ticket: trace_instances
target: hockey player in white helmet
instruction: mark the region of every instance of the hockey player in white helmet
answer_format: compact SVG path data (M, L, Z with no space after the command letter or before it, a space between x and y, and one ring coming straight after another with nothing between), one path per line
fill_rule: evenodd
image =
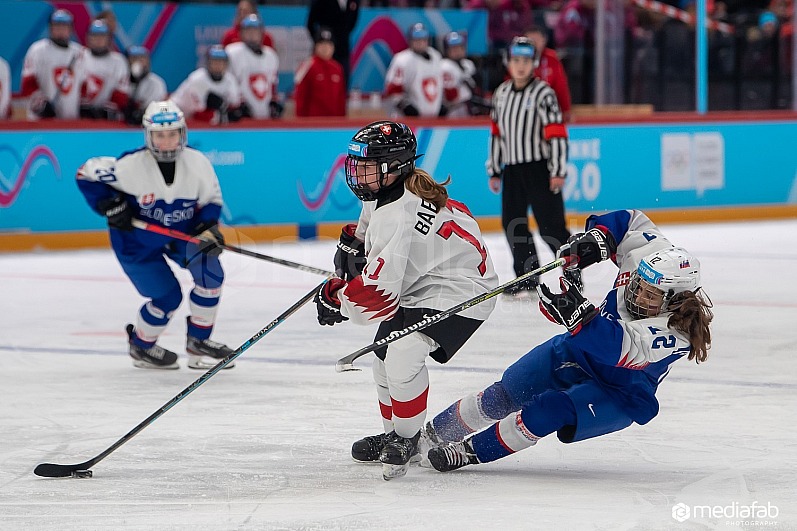
M138 312L136 323L126 325L130 353L135 368L174 369L179 368L177 354L160 346L157 342L183 298L180 285L166 259L191 272L195 284L189 296L190 315L187 319L186 350L189 356L188 368L208 369L233 352L228 347L209 339L214 327L223 282L225 277L219 258L224 242L218 223L223 203L218 179L211 163L203 154L187 146L187 130L184 115L177 105L169 100L150 103L143 116L145 147L114 157L103 156L90 159L78 170L77 183L91 208L107 219L112 247L125 273L141 296L147 299ZM134 219L197 236L203 240L203 244L196 244L147 231L134 229L131 223Z
M466 57L467 52L465 36L458 32L449 32L444 39L444 48L445 56L440 63L443 75L444 99L443 105L447 108L446 116L450 118L459 118L471 116L469 103L473 98L476 85L474 78L476 71L474 62Z
M561 442L571 443L619 431L635 423L645 425L659 413L656 389L667 375L673 362L685 357L698 363L706 361L711 342L710 324L713 318L710 301L703 296L699 260L684 249L673 246L643 212L624 210L587 218L586 232L575 237L557 252L572 267L581 269L610 258L620 268L613 287L598 309L562 276L560 280L562 293L554 293L542 283L538 288L540 310L549 319L569 330L539 345L505 370L500 381L479 392L467 395L436 416L424 429L427 438L438 444L427 452L429 461L439 471L451 471L464 466L494 461L536 444L539 439L555 432Z
M422 23L416 23L408 31L408 48L400 52L393 57L385 77L385 94L392 108L391 113L395 117L409 116L436 117L445 113L446 108L442 106L443 98L443 82L442 57L440 53L429 45L430 33Z
M151 60L149 52L145 47L135 45L128 48L126 52L129 66L129 101L124 110L125 121L132 125L141 125L144 111L151 102L165 100L168 94L167 87L164 80L158 75L151 71Z
M237 121L242 117L241 104L241 95L237 80L229 71L229 58L224 48L220 45L213 45L207 49L205 66L194 71L182 82L171 96L172 100L184 111L187 117L212 124L217 124Z
M336 269L343 278L335 278L326 283L316 297L319 324L331 325L347 320L363 325L378 323L377 340L452 306L489 291L497 286L497 277L477 223L465 205L449 198L445 183L437 183L426 171L415 167L417 143L415 136L405 124L379 120L359 130L349 143L346 170L347 184L364 203L358 224L344 226L335 258ZM495 301L486 301L423 330L406 336L376 351L373 372L382 419L383 433L356 441L352 447L352 457L359 462L382 462L385 480L405 475L411 458L417 455L420 432L426 415L429 378L426 363L427 356L442 364L448 362L491 313Z
M118 52L111 50L111 32L107 23L102 20L94 20L87 30L87 47L89 52L85 57L84 63L85 75L81 88L80 114L81 118L98 119L117 121L122 118L122 114L128 103L129 97L129 84L127 60Z

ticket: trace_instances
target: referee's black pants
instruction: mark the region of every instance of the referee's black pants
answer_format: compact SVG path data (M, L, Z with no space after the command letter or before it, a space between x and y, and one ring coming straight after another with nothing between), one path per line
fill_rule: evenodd
M538 267L539 263L533 238L528 226L528 208L530 205L542 238L554 253L566 242L571 235L566 226L562 193L556 194L550 191L550 175L546 160L505 166L502 176L502 225L513 256L514 272L519 276Z

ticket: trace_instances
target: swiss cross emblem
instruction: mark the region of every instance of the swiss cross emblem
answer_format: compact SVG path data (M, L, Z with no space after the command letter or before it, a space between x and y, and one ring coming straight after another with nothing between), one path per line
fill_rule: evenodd
M84 87L85 92L84 96L90 101L94 99L98 95L102 89L104 85L104 78L93 75L89 75L86 80Z
M391 125L389 124L385 124L380 126L380 129L385 136L390 136L392 131Z
M425 97L430 103L435 101L439 92L437 79L433 78L426 78L422 80L422 91Z
M143 195L140 202L141 206L145 208L149 207L153 205L155 201L155 194L153 193L150 193Z
M69 94L73 86L74 77L72 72L69 68L63 67L56 67L54 71L54 79L57 89L58 87L63 94Z
M249 85L254 96L259 100L264 100L269 90L269 81L263 73L254 73L249 76Z

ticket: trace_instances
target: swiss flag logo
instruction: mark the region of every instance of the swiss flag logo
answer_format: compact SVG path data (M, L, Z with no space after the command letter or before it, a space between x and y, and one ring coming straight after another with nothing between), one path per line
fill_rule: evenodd
M392 128L390 124L385 124L380 126L380 129L385 136L390 136L392 131Z
M60 89L63 94L68 94L72 89L74 82L74 77L72 71L66 67L56 67L54 70L54 79L56 87Z
M422 80L422 90L425 97L429 102L434 102L439 92L438 83L437 78L430 77Z
M259 100L264 100L269 91L269 82L264 73L255 73L249 76L249 85L254 96Z
M87 100L92 101L99 94L102 89L104 85L104 79L100 77L94 75L90 75L86 80L83 89L84 94L83 95Z

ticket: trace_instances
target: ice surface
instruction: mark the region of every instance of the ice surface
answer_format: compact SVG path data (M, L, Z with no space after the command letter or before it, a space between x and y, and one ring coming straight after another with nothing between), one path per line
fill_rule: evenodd
M348 455L353 440L382 430L367 355L356 362L364 372L336 374L335 360L371 342L375 328L346 324L320 328L311 302L240 356L237 368L218 374L94 468L93 479L42 479L31 473L38 462L79 463L100 453L203 374L183 367L176 372L134 369L126 353L124 325L134 319L141 300L125 277L110 250L0 255L0 529L436 529L797 529L797 347L797 289L792 279L797 268L797 220L774 222L665 226L666 235L701 258L705 286L715 304L714 342L707 364L679 361L660 388L661 414L648 425L568 446L552 438L501 461L444 474L413 467L404 478L385 483L378 466L355 464ZM430 414L498 379L503 369L536 344L561 331L537 312L536 303L502 299L490 320L446 367L430 362ZM222 257L228 275L214 338L237 348L321 281L318 277L227 252ZM268 254L329 269L335 244L330 241L242 246ZM585 274L587 296L598 303L613 280L613 265L600 263ZM184 353L185 300L161 341L164 346ZM503 282L511 278L508 248L501 235L492 234L486 238ZM671 514L676 503L719 510L718 516L697 515L678 523ZM743 510L754 502L770 509L767 517L745 518ZM187 293L190 277L178 274ZM554 285L555 272L543 278Z

